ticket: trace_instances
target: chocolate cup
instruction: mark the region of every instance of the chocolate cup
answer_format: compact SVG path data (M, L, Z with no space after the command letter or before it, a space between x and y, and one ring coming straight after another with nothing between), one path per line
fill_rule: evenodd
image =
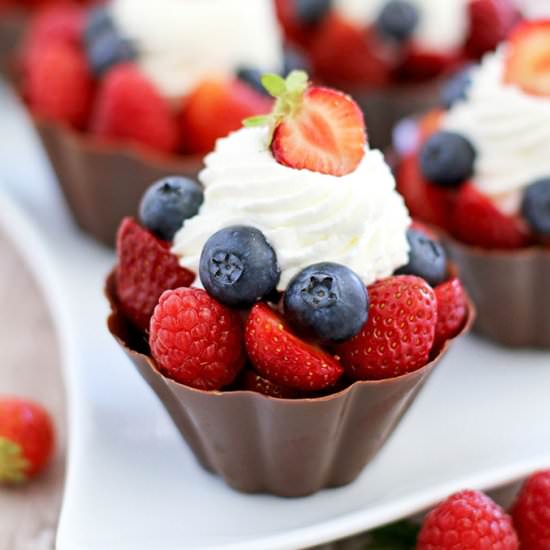
M0 14L0 73L8 75L11 68L11 64L18 47L24 35L28 18L24 13L18 10L14 10L6 13Z
M34 118L35 125L54 170L69 207L78 225L87 233L108 246L114 246L118 225L124 217L137 215L141 198L146 189L157 179L171 175L181 175L195 179L202 166L202 158L194 156L180 157L157 154L133 144L123 145L102 142L92 137L79 133L57 123Z
M510 347L532 347L550 349L550 250L540 247L511 251L495 251L482 249L465 245L447 236L444 240L454 262L458 265L461 278L472 297L478 311L477 320L474 326L475 332L500 344Z
M106 283L106 294L111 304L111 314L107 321L109 330L166 408L180 433L204 469L219 475L234 489L248 493L267 493L287 497L305 496L326 488L343 486L353 481L376 454L391 434L432 372L448 349L450 341L428 365L417 371L394 379L356 382L342 391L323 397L290 400L269 397L250 391L207 392L194 389L170 380L159 373L144 340L118 310L113 272ZM463 332L467 331L475 314L472 308Z

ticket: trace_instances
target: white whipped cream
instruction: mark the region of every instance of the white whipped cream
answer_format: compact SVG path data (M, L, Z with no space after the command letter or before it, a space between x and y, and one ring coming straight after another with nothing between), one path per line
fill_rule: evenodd
M465 40L469 30L469 18L468 5L470 0L408 0L417 8L420 18L412 38L419 47L440 52L450 52L461 47ZM335 8L340 15L352 23L367 26L375 22L387 0L334 0Z
M253 226L261 230L276 252L282 273L278 288L284 290L293 276L307 266L322 261L331 261L346 265L360 276L366 285L390 275L399 267L407 263L409 249L405 233L411 221L402 199L395 190L395 180L380 151L367 150L362 162L353 173L340 177L287 167L277 163L267 146L267 130L263 128L248 128L240 130L217 142L216 150L205 158L206 167L199 176L205 188L205 200L198 215L187 221L175 236L173 251L180 259L181 265L198 273L201 251L207 239L219 229L236 224Z
M533 19L548 17L550 17L550 0L515 0L515 4L517 8L525 17Z
M139 66L167 98L181 98L206 77L213 75L230 75L241 65L256 67L264 71L277 71L282 68L283 58L281 36L271 0L113 0L111 10L115 21L122 34L133 40L140 51Z
M528 94L515 85L504 83L503 78L506 48L502 46L497 53L487 55L472 77L473 82L465 100L458 103L448 112L442 124L445 128L462 134L472 142L478 153L473 181L480 191L489 197L506 213L518 213L523 190L537 179L550 176L550 98L541 97Z

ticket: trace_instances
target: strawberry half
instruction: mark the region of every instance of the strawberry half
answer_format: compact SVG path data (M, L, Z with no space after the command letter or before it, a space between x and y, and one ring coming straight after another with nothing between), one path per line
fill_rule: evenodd
M518 26L509 39L504 78L505 82L518 85L527 93L544 96L550 95L550 19L526 22Z
M246 322L245 333L245 342L248 355L255 368L262 376L279 385L289 388L305 391L318 391L334 385L343 372L342 366L333 356L317 347L300 339L292 333L280 315L265 304L259 303L253 307Z
M295 169L304 169L336 176L342 176L352 172L358 167L365 153L366 142L366 132L363 114L351 97L341 92L327 88L309 86L307 74L301 71L294 71L285 80L277 75L267 75L261 80L269 93L277 98L274 110L270 115L251 118L244 122L247 126L270 125L272 132L271 150L277 162Z

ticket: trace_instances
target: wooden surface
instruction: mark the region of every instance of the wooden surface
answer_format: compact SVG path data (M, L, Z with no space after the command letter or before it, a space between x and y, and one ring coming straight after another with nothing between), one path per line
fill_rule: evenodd
M60 370L60 361L54 331L44 302L36 285L4 235L0 234L0 348L3 352L0 367L0 394L13 394L32 398L43 404L50 412L54 418L57 430L58 442L55 460L44 474L24 487L8 488L0 487L0 550L51 550L54 546L55 530L58 518L64 479L65 422L65 397Z

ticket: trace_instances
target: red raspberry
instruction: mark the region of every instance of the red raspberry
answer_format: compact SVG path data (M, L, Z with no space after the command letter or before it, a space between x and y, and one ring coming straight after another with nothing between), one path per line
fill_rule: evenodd
M270 381L252 370L249 370L245 373L243 385L245 390L252 391L268 396L282 398L293 398L298 396L297 392L293 390Z
M179 132L176 118L171 111L169 103L161 96L153 84L141 72L134 64L119 64L108 72L99 91L96 107L92 117L91 129L95 134L104 138L132 141L152 148L156 150L169 153L175 151L179 144Z
M24 85L24 92L31 108L37 115L47 118L67 123L77 128L83 128L86 124L91 107L93 91L93 83L85 55L78 49L69 44L61 42L51 42L45 44L38 49L34 48L32 53L28 59Z
M440 348L448 340L456 336L462 329L466 320L468 311L468 307L466 294L462 285L458 278L454 278L443 283L436 287L435 292L437 300L437 319L435 339L435 347Z
M456 196L451 219L452 232L455 237L464 243L489 249L516 249L528 245L530 241L530 235L526 223L518 217L506 215L497 209L488 197L482 195L471 183L465 183L459 190Z
M180 288L163 293L151 319L150 344L152 354L161 372L166 376L180 383L202 390L218 390L231 383L244 365L244 353L242 341L242 327L239 313L224 306L208 295L204 290L191 288Z
M132 218L125 218L119 228L117 239L118 266L116 272L117 295L123 312L136 326L143 330L147 330L149 326L149 321L155 307L161 295L165 290L188 286L192 283L195 277L192 272L179 266L176 256L171 254L168 243L158 239L140 226Z
M55 437L53 425L50 417L43 407L35 403L18 398L2 397L0 401L0 483L11 483L24 481L42 471L49 461L54 451Z
M476 491L463 491L452 496L429 513L424 522L418 538L417 550L518 550L519 543L510 518L501 508L485 495Z
M377 282L369 287L369 318L360 333L336 348L347 373L353 379L366 380L383 379L399 376L416 370L427 364L434 341L437 316L437 304L434 290L422 279L415 276L395 276Z
M317 391L334 385L341 375L343 370L339 362L329 354L318 347L302 340L295 336L286 325L282 317L267 305L260 303L253 307L246 322L245 333L246 348L250 359L256 370L264 377L280 385L304 391Z
M527 480L523 486L512 511L514 524L521 542L521 550L550 550L550 470L537 472Z

